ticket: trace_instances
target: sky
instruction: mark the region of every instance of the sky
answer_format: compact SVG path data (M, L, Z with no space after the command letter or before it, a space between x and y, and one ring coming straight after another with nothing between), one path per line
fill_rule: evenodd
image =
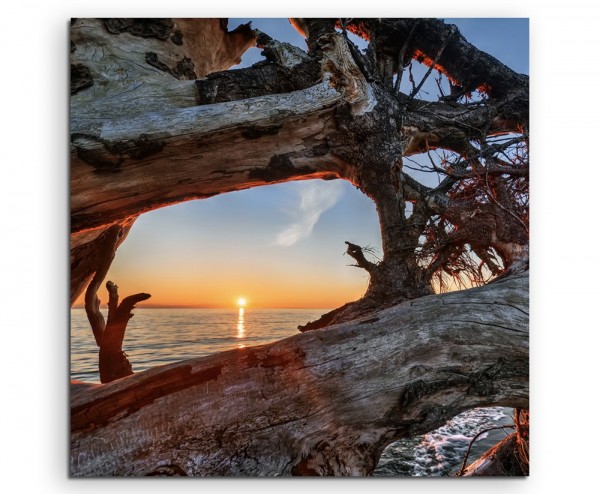
M225 194L207 199L187 202L146 213L137 220L128 237L118 250L107 278L119 285L121 296L146 291L153 297L139 306L235 307L238 299L244 297L249 308L333 308L359 298L367 288L368 277L365 271L351 266L353 260L345 255L345 241L374 248L376 253L381 253L381 238L374 204L353 186L343 180L329 181L313 180L272 185ZM529 74L529 19L446 19L457 25L469 42L494 56L517 72ZM229 29L252 20L252 25L274 38L306 48L305 41L285 19L230 19ZM262 59L259 48L251 48L244 56L238 68L248 66ZM420 98L429 99L438 95L426 84ZM104 304L108 297L103 289L98 294Z

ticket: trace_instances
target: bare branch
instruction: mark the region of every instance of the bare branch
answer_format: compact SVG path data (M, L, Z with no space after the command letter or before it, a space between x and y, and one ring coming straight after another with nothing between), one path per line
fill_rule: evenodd
M111 281L107 281L106 286L109 293L108 312L108 319L110 323L111 316L117 311L119 300L118 290L118 286Z
M366 259L363 252L363 248L355 244L346 241L345 243L348 245L346 253L352 257L357 263L356 267L362 268L368 271L370 274L376 266L376 265Z
M446 38L440 47L433 61L429 67L426 73L423 77L419 84L413 90L409 96L409 100L413 99L415 95L419 92L421 88L433 70L437 65L442 55L450 40L453 38L457 31L456 26L452 26L451 29Z
M117 306L119 297L118 292L118 286L109 280L106 285L109 292L109 310L106 327L103 336L99 356L99 366L101 382L106 383L132 374L133 372L131 364L122 348L126 329L128 322L133 316L131 312L137 302L149 299L151 294L141 293L124 298L121 303Z
M462 476L466 468L468 458L472 447L474 443L482 434L495 430L512 429L516 427L513 425L508 425L504 426L499 426L495 427L487 428L481 431L474 436L470 442L466 453L463 462L462 466L460 470L456 476Z
M412 39L414 35L417 26L419 22L419 19L416 19L413 24L411 30L398 54L398 61L397 78L394 90L396 93L399 92L401 84L404 68L404 60L408 46Z
M86 291L85 298L85 310L93 332L96 343L99 347L101 346L104 332L106 326L104 318L100 310L100 300L96 294L107 273L114 257L120 229L117 225L112 225L104 234L104 238L102 244L99 249L99 254L102 260L100 265Z

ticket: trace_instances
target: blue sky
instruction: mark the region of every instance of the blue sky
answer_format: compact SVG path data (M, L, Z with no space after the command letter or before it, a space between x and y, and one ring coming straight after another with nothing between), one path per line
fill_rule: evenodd
M154 295L150 302L170 305L231 306L239 296L247 297L249 306L304 307L330 308L360 297L365 290L368 279L364 271L348 266L352 260L343 254L346 240L381 251L379 227L373 202L345 181L305 181L263 187L225 194L205 200L192 201L146 213L138 219L127 239L119 249L108 277L120 286L123 294L145 291ZM450 19L471 43L494 56L518 72L529 73L529 19ZM252 25L275 38L305 48L305 42L286 19L252 19ZM250 65L261 59L259 50L255 48L246 53L239 67ZM230 19L230 29L251 19ZM303 299L299 294L307 291L313 295ZM195 296L183 299L183 290Z

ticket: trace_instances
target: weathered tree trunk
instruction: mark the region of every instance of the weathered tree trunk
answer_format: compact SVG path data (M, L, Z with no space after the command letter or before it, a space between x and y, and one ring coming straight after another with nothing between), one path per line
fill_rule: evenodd
M98 271L90 284L86 293L86 310L99 350L99 371L101 383L107 383L126 376L133 374L132 366L123 350L123 342L128 321L133 317L132 311L137 303L149 299L151 294L140 293L126 297L119 305L118 286L109 281L105 284L109 293L108 312L106 324L100 310L100 302L96 294L97 289L96 280L102 281L107 273Z
M371 473L385 444L397 438L429 430L463 409L495 404L527 408L527 352L526 275L508 276L526 269L528 233L525 223L500 196L502 184L491 190L489 177L524 177L527 169L498 161L496 151L481 140L490 135L524 131L528 125L528 80L468 43L454 28L434 19L351 19L341 26L371 41L365 55L334 29L340 19L296 19L292 22L307 35L309 54L242 26L230 32L220 19L75 19L71 27L71 303L89 285L86 306L103 362L111 362L110 380L131 373L120 346L133 303L114 304L105 327L96 294L117 249L140 214L169 204L272 183L315 178L349 180L375 202L381 223L383 258L379 264L362 262L356 246L347 248L372 277L365 297L333 311L311 327L347 323L255 349L246 349L164 367L73 394L72 425L72 471L74 475L288 475L292 474L361 475ZM431 276L470 241L484 263L504 277L487 288L429 298ZM422 81L407 96L398 91L404 65L413 58L447 74L456 88L449 97L433 102L415 98ZM403 171L404 157L437 148L449 149L466 162L455 165L439 188L426 188ZM490 190L490 211L483 223L465 217L450 192L455 183L476 178ZM457 233L443 235L443 244L427 265L416 253L428 225L433 217L444 218ZM267 60L247 69L225 72L252 43L262 47ZM477 88L487 94L486 104L461 104L458 97ZM487 249L495 248L505 260L504 272L492 262ZM485 224L485 232L476 243L471 233ZM414 204L410 219L403 211L407 202ZM514 232L512 219L526 228Z
M73 19L71 23L71 138L72 146L71 181L71 305L85 289L100 265L99 251L103 250L103 237L113 224L121 229L115 249L125 238L136 218L152 204L175 202L174 197L191 197L189 190L182 190L167 198L150 199L152 190L160 181L149 180L149 170L138 166L138 173L131 183L120 173L130 163L143 165L152 154L163 147L168 128L163 128L156 136L134 126L129 138L114 140L98 131L97 124L103 122L109 126L116 121L142 115L147 119L150 114L195 106L197 100L194 80L216 70L223 70L240 61L241 54L254 43L255 35L248 26L240 26L233 31L227 31L227 21L223 19ZM190 179L182 176L175 180L184 189ZM126 208L132 202L138 205L138 212ZM143 194L142 202L126 198ZM119 209L123 212L115 219L114 209ZM164 178L167 174L164 169L156 172ZM139 187L146 182L149 190ZM196 197L204 197L201 190Z
M137 303L151 297L146 293L140 293L127 297L119 304L118 286L109 281L105 284L109 293L108 308L108 317L106 321L100 310L100 300L97 294L99 288L106 276L115 254L116 248L120 240L122 229L119 225L113 225L108 228L97 242L98 248L96 252L97 261L95 265L95 273L86 291L85 298L85 310L93 332L96 343L99 348L99 371L102 384L133 374L132 367L122 348L127 324L129 319L134 316L131 312Z
M490 477L525 476L529 475L528 438L526 443L518 432L514 432L499 443L494 446L487 451L479 458L467 467L461 476L468 477ZM525 443L527 447L527 456L523 456L523 447Z
M481 406L528 407L528 275L521 274L490 285L466 291L419 298L375 313L369 318L302 334L264 346L240 349L151 369L104 386L88 388L72 394L71 413L71 474L77 476L125 475L225 475L250 476L301 475L368 475L373 471L385 446L393 440L430 431L465 409Z
M528 80L478 50L440 21L425 20L415 30L409 56L436 58L435 41L446 47L437 65L465 86L485 78L494 98L487 106L463 108L455 103L426 102L398 93L392 86L388 52L399 51L414 21L356 20L347 27L374 39L374 32L383 37L376 42L380 65L361 55L346 38L332 29L336 20L308 19L295 21L305 29L313 52L308 54L242 26L229 33L220 19L77 19L72 26L72 62L76 79L85 72L84 81L74 81L76 91L71 100L71 181L72 303L95 273L94 252L99 248L97 240L110 225L121 225L125 234L140 213L173 203L271 183L310 178L341 178L351 181L374 200L380 216L384 254L367 299L395 301L429 293L428 273L414 262L413 247L425 225L424 209L409 222L403 218L407 193L401 157L441 146L463 154L473 149L468 140L480 138L482 129L489 133L513 132L528 123ZM268 61L242 70L205 75L231 66L258 37ZM479 61L477 66L457 64L447 53L460 58ZM420 199L430 207L436 202L432 196Z
M125 220L114 223L108 226L102 226L77 233L72 233L70 240L70 257L71 273L70 302L71 306L89 284L94 276L106 262L106 255L113 255L126 238L137 216L133 216ZM110 243L114 252L107 254L107 243ZM112 238L116 230L116 241Z
M464 476L468 477L479 476L529 476L529 410L516 409L514 419L515 425L511 427L516 429L516 431L485 452L482 456L468 466L466 464L467 458L465 458L462 469L455 476ZM468 455L470 447L466 454Z
M496 445L491 448L478 459L467 467L461 476L467 477L490 476L524 476L529 473L523 471L518 456L514 453L517 449L517 434L513 433Z
M108 312L108 316L105 329L102 333L99 348L99 369L100 379L102 383L107 383L126 376L133 374L132 367L123 349L123 342L127 325L129 321L133 316L132 311L137 303L149 299L151 294L141 293L125 297L119 305L118 287L109 280L106 285L109 293Z

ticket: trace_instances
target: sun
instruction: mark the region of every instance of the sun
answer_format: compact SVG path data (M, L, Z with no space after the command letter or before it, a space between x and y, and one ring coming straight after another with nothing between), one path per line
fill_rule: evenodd
M247 303L245 298L239 298L237 302L237 303L239 307L244 307L246 304Z

